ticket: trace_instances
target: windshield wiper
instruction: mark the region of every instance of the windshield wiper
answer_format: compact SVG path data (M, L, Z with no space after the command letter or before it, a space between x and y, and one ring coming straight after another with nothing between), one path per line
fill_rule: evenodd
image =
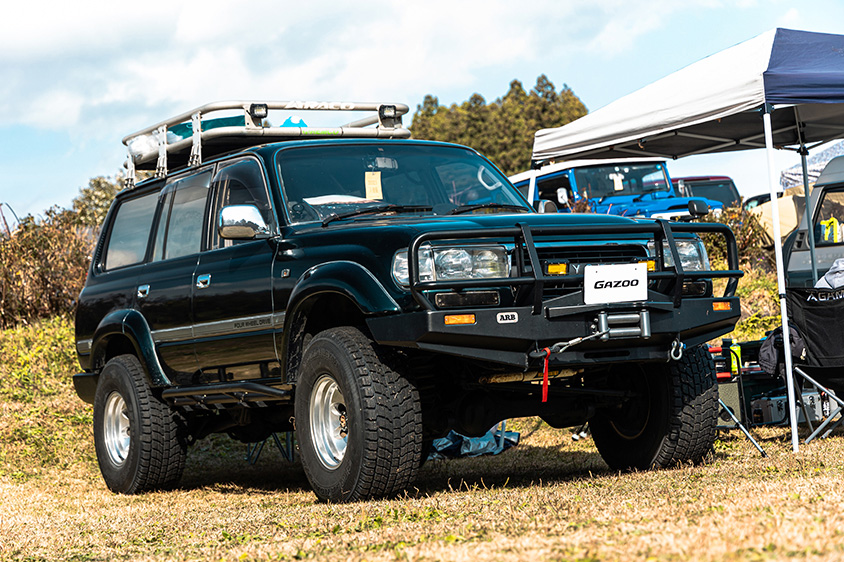
M480 209L489 208L497 208L518 210L526 212L529 210L522 206L509 204L489 203L484 204L468 205L461 206L453 209L446 214L453 214L451 215L465 213Z
M374 213L393 212L397 213L404 212L424 212L433 210L431 206L417 205L406 205L385 204L361 208L341 213L332 213L323 219L322 226L326 226L334 221L361 215Z

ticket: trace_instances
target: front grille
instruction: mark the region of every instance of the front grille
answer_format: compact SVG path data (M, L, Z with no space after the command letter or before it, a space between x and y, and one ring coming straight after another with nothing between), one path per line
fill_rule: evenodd
M547 272L548 264L560 263L564 262L568 264L569 272L582 274L584 266L591 265L633 263L648 258L647 248L640 245L614 245L570 247L545 247L537 246L537 252L543 272ZM570 286L565 287L560 283L546 283L543 293L543 298L552 298L571 293L582 288Z

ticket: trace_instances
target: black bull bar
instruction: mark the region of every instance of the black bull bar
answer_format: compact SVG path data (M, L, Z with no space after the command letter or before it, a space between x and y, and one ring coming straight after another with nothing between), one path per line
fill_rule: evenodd
M534 241L537 237L566 236L581 240L585 243L605 240L607 236L645 236L654 242L656 271L648 272L648 281L669 279L674 281L672 299L675 308L680 306L682 299L682 288L685 280L729 278L722 298L733 297L743 271L739 270L737 246L733 232L726 225L715 223L670 223L667 219L626 224L534 226L521 222L512 227L479 230L458 230L423 233L412 240L409 248L408 271L410 290L416 302L426 310L432 311L437 309L424 293L425 291L446 289L459 290L470 288L513 286L533 286L532 312L535 316L542 312L543 290L546 283L578 287L583 283L584 274L554 275L545 275ZM420 281L418 268L420 247L435 240L494 240L499 243L506 238L514 241L513 257L517 268L517 276L504 279L479 279ZM684 271L673 235L679 233L720 233L726 241L727 270ZM674 265L666 269L663 242L667 242ZM589 235L600 235L599 239L588 239Z

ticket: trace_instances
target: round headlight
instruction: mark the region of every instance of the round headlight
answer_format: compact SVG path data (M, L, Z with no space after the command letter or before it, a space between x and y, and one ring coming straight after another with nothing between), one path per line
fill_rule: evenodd
M465 250L461 249L449 249L442 251L435 251L434 261L436 274L437 279L463 279L471 277L473 266L471 254Z

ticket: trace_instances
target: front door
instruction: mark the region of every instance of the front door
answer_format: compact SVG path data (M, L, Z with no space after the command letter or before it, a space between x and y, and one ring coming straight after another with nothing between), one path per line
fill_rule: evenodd
M204 381L266 378L280 375L274 345L273 331L276 325L282 325L273 314L272 287L272 266L276 246L273 240L222 240L213 224L209 232L208 251L201 253L193 287L193 305L195 348ZM222 207L233 205L251 205L257 207L272 232L277 230L261 166L253 158L243 158L220 167L212 182L212 217L218 218Z

